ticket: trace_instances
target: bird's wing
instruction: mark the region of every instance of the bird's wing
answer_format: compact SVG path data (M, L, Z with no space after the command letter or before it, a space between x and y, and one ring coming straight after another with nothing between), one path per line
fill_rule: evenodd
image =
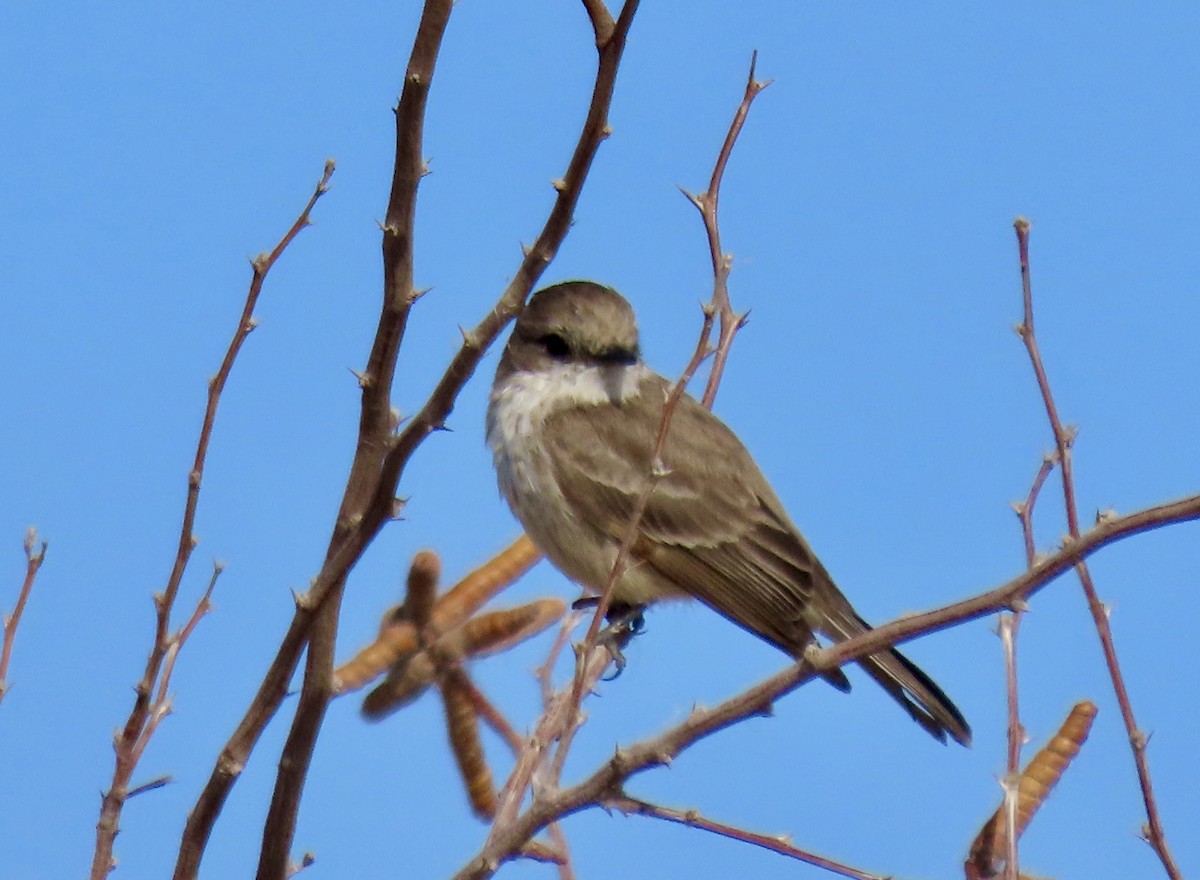
M720 420L686 396L675 409L662 458L667 472L655 486L642 517L634 553L637 563L648 565L687 594L693 595L732 621L797 657L811 641L818 608L809 607L816 590L823 597L828 576L791 522L753 460L736 436ZM664 379L647 379L639 396L614 407L582 407L561 411L547 421L570 420L575 424L552 426L544 432L560 486L577 515L618 542L623 539L648 477L667 387Z

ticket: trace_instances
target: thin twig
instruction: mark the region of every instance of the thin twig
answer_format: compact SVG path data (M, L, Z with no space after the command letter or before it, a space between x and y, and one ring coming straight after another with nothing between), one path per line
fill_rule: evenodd
M1013 604L1011 614L1001 612L999 619L999 631L1005 656L1007 716L1007 748L1006 771L1003 788L1010 808L1004 812L1009 824L1007 837L1009 852L1006 861L1006 873L1008 880L1019 880L1017 843L1019 835L1015 833L1016 810L1015 805L1020 769L1020 751L1026 740L1026 732L1020 719L1017 653L1017 639L1025 610L1024 601ZM1021 524L1027 567L1032 567L1036 559L1033 519L1034 511L1040 492L1056 461L1056 455L1046 455L1034 478L1025 501L1013 505Z
M2 644L0 644L0 702L9 690L7 675L16 634L38 572L44 560L48 545L45 541L38 543L37 530L31 526L26 532L23 542L23 547L27 562L25 576L13 612L4 617Z
M1099 599L1088 567L1081 560L1076 569L1100 642L1132 751L1147 819L1143 835L1158 856L1168 876L1174 880L1182 880L1182 875L1168 847L1153 789L1146 752L1148 737L1137 725L1128 691L1120 667L1106 607ZM1017 329L1026 347L1041 394L1056 446L1069 535L1073 542L1081 537L1073 473L1072 450L1077 431L1061 421L1042 361L1034 327L1029 254L1030 222L1019 217L1013 224L1017 235L1023 299L1023 322Z
M454 875L454 880L477 880L492 876L503 862L515 856L521 846L549 823L601 803L604 798L622 790L629 777L667 763L693 744L745 719L766 712L776 700L827 671L917 637L992 614L1030 596L1098 550L1117 541L1161 527L1200 520L1200 494L1124 516L1108 518L1008 582L966 600L928 612L909 615L829 647L807 651L803 660L712 708L694 710L687 719L658 736L620 749L590 776L574 786L544 793L497 831L499 820L481 851ZM547 733L561 725L560 711L568 694L563 693L541 720L532 741L544 749ZM537 761L527 748L520 759ZM598 653L599 665L607 662Z
M194 524L209 446L221 396L242 346L257 324L253 313L267 275L290 243L310 222L310 213L321 196L326 192L335 167L329 159L311 197L290 228L269 253L261 254L252 261L252 278L239 320L216 375L210 380L206 406L192 467L188 475L188 486L176 555L164 590L154 596L156 619L154 639L142 677L136 687L135 703L123 728L114 739L116 758L111 787L103 797L91 874L92 880L100 880L107 876L113 865L113 846L129 780L150 736L169 707L169 700L155 698L155 693L164 694L170 667L181 643L169 636L170 617L191 553L195 546Z
M732 264L732 256L722 250L718 218L718 206L721 183L729 160L754 99L772 82L755 79L757 56L756 50L752 56L743 98L737 109L717 158L707 190L700 194L684 193L700 212L708 238L714 283L711 307L719 317L720 328L714 358L702 400L703 405L712 409L733 338L745 321L746 315L735 315L731 305L727 283Z
M186 624L168 639L152 700L147 704L145 717L136 738L127 741L120 732L113 738L116 758L112 784L102 797L100 816L97 825L97 840L92 869L92 880L100 880L110 872L114 864L113 847L123 807L129 798L165 785L170 776L131 788L130 781L149 743L162 721L172 710L169 687L178 656L202 617L211 609L211 596L223 567L215 562L208 584Z
M855 880L888 880L885 876L869 873L795 847L785 835L772 836L751 831L705 818L697 810L681 810L650 803L623 793L607 799L603 805L630 814L646 816L698 829L763 848L768 850Z

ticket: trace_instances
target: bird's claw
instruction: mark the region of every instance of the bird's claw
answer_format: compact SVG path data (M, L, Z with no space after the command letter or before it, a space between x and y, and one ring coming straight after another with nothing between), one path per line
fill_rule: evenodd
M605 615L607 624L599 634L597 644L607 649L615 665L615 672L610 676L604 677L603 681L612 681L620 676L626 665L626 659L622 650L632 638L644 630L644 606L615 602L610 605ZM600 600L598 596L584 596L574 601L571 606L577 610L597 607Z

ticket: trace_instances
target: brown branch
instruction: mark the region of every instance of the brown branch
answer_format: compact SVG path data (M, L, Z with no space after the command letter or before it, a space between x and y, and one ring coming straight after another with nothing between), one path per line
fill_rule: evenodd
M0 702L9 690L7 675L16 634L38 572L44 560L48 545L45 541L38 543L36 528L30 527L26 532L23 542L23 547L27 562L25 576L13 612L4 617L2 643L0 647Z
M1182 880L1182 875L1168 847L1153 789L1146 752L1148 737L1137 725L1128 691L1120 667L1106 608L1099 599L1088 567L1081 561L1075 569L1083 590L1101 646L1131 747L1147 819L1144 836L1159 858L1167 875L1174 880ZM1080 532L1073 472L1072 449L1077 430L1061 422L1042 361L1034 327L1029 254L1030 222L1019 217L1013 224L1017 235L1023 299L1023 322L1017 329L1026 347L1041 394L1056 446L1069 535L1072 540L1079 540Z
M824 649L809 649L802 661L714 707L694 710L687 719L660 735L619 750L593 774L575 786L541 794L529 807L498 830L499 820L481 851L455 875L455 880L474 880L489 877L549 822L600 804L604 799L622 791L628 778L654 767L670 763L678 754L698 741L754 715L768 712L773 702L826 671L920 636L992 614L1026 599L1085 558L1111 543L1157 528L1200 519L1200 494L1124 516L1108 518L1004 585L960 602L921 614L910 615ZM562 721L557 715L566 700L560 698L543 717L531 742L539 748L545 748L545 734ZM520 761L537 761L528 748ZM499 818L503 818L504 796L502 791Z
M326 191L335 166L331 160L326 162L322 176L307 203L293 224L269 254L261 254L252 261L252 278L239 320L216 375L210 380L206 406L192 467L188 476L188 486L177 551L165 588L154 596L156 619L154 639L142 677L136 687L134 705L124 726L115 739L116 759L111 787L103 798L91 875L94 880L107 876L113 864L112 849L129 780L148 738L162 718L162 704L152 697L156 689L163 693L169 670L163 669L173 644L168 634L171 613L192 551L197 542L193 530L207 454L221 396L241 347L256 325L253 313L267 275L289 244L310 222L310 214L316 203Z
M91 875L92 880L100 880L108 875L116 865L113 848L123 807L130 798L161 787L171 780L165 776L130 789L131 778L160 723L171 711L170 682L178 656L199 622L212 609L211 596L223 567L215 563L206 589L185 625L168 639L152 700L147 705L145 718L137 736L132 740L127 740L121 731L114 737L115 767L112 783L102 797Z
M718 207L720 187L730 156L756 96L769 85L770 81L759 81L755 78L757 51L752 54L749 72L743 98L736 111L717 159L706 192L696 195L685 193L700 212L708 237L714 280L711 305L719 317L720 330L713 362L702 401L710 410L714 402L733 338L745 321L746 315L736 315L731 306L727 283L732 264L732 255L724 253L721 245L718 218Z
M630 796L623 792L607 799L604 803L605 807L619 810L626 814L646 816L706 831L768 850L855 880L887 880L885 876L868 873L795 847L785 835L766 835L707 819L695 810L682 810L660 806Z

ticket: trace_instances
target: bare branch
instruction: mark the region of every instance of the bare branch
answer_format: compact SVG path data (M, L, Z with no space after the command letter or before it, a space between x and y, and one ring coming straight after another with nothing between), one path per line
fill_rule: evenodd
M100 880L110 872L115 864L113 847L123 807L129 798L161 787L171 780L168 775L130 789L129 782L161 721L171 712L170 684L178 655L202 618L211 610L211 596L223 567L215 562L207 588L197 603L187 623L168 640L152 701L148 703L145 717L136 737L129 741L120 733L113 739L116 758L112 784L102 797L100 816L97 825L97 839L91 874L92 880Z
M667 764L692 744L751 716L768 711L773 702L826 671L920 636L994 613L1020 599L1026 599L1097 550L1119 540L1168 525L1200 520L1200 494L1122 517L1109 518L1005 584L961 602L920 614L910 615L824 649L808 651L802 661L714 707L694 710L687 719L660 735L619 750L593 774L575 786L543 793L523 812L504 822L505 796L502 790L497 823L482 850L455 875L455 880L476 880L492 876L500 865L549 822L597 805L622 790L628 778L656 766ZM567 695L562 693L541 720L531 742L536 748L526 749L506 787L520 785L518 774L524 762L537 766L548 732L560 729ZM590 662L603 666L607 660L597 651Z
M1007 748L1005 781L1006 803L1014 808L1006 810L1008 852L1006 862L1006 874L1009 880L1015 880L1019 877L1018 838L1015 827L1016 818L1015 801L1020 768L1020 752L1026 740L1026 733L1020 719L1017 653L1017 642L1025 607L1024 601L1017 601L1010 615L1001 611L998 630L1004 650L1006 677L1007 727ZM1021 523L1027 566L1032 568L1036 559L1033 522L1034 509L1041 490L1057 459L1056 455L1045 455L1025 501L1013 505Z
M1075 567L1098 635L1132 751L1147 818L1145 838L1154 850L1171 880L1182 880L1182 875L1168 847L1153 789L1146 752L1147 736L1137 725L1128 691L1121 671L1106 608L1099 599L1088 567L1081 561ZM1081 538L1073 473L1072 450L1077 431L1061 422L1042 361L1034 327L1029 254L1029 235L1031 224L1023 217L1013 223L1017 235L1023 298L1023 323L1016 329L1026 347L1041 394L1056 446L1069 534L1073 541Z
M22 543L27 562L25 576L13 612L4 617L2 641L0 645L0 701L2 701L9 688L7 674L15 641L15 636L39 570L44 560L48 545L45 541L38 543L37 532L34 527L29 527Z
M659 806L622 793L607 800L604 806L620 810L625 813L651 817L702 830L763 848L768 850L855 880L887 880L885 876L868 873L797 848L784 836L766 835L707 819L695 810L683 810Z
M290 243L310 222L310 214L319 198L326 192L335 167L333 160L327 160L321 177L306 205L290 228L269 253L260 255L252 261L252 278L239 320L216 375L210 380L206 406L192 467L188 475L188 486L176 555L164 590L154 596L156 623L153 642L142 677L136 687L135 703L124 726L115 739L116 762L112 783L102 803L91 875L94 880L106 877L114 863L112 851L128 783L148 739L170 707L164 696L170 669L164 669L173 642L176 653L183 641L169 638L170 616L192 551L197 542L193 530L207 455L221 395L243 344L256 325L253 313L267 275ZM163 699L152 699L156 690L163 695Z
M713 363L702 401L709 409L713 405L733 338L744 322L745 317L734 314L729 297L727 283L733 257L722 250L718 220L718 205L720 188L726 167L751 106L758 94L769 85L770 81L759 81L755 78L757 54L753 52L743 98L737 110L719 154L706 192L691 199L700 211L708 237L714 278L712 305L719 316L720 330Z

